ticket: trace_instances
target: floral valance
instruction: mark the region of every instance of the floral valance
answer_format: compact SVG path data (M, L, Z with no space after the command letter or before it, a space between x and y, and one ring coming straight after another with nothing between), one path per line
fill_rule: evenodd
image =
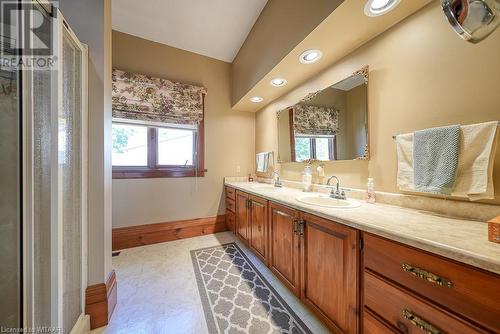
M197 86L175 82L168 80L114 69L112 73L112 110L113 118L120 119L149 122L175 124L196 125L200 123L203 118L203 96L206 92L205 88Z
M329 108L302 104L297 104L293 106L294 114L293 123L295 135L322 136L331 136L337 134L339 130L338 126L339 122L338 117L339 111L333 108Z

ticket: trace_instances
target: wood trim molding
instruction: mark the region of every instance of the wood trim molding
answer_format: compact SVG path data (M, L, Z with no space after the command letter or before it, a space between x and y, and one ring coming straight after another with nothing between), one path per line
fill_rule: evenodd
M113 251L128 248L163 242L222 232L228 230L226 223L226 215L220 215L215 217L211 217L188 220L175 221L118 228L113 229L112 236L112 247Z
M85 313L90 316L90 325L91 329L98 328L107 325L112 315L117 303L117 284L115 271L113 270L108 276L106 283L101 283L93 285L87 287L85 299L86 304L85 309Z

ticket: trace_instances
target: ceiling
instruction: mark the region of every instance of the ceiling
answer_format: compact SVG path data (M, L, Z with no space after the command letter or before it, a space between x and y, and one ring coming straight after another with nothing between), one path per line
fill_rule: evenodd
M319 74L350 53L434 0L417 0L403 1L392 11L384 15L373 18L364 15L364 7L367 0L346 0L339 6L273 68L243 96L232 105L234 110L256 112L283 96L293 93L298 94L300 90L305 90L296 100L298 101L309 93L307 85L309 80ZM306 65L299 63L299 57L302 52L309 49L321 49L323 56L317 63ZM283 77L289 82L285 87L274 88L269 83L274 77ZM260 103L254 103L249 100L253 96L260 96L265 100ZM277 107L288 107L286 105Z
M228 62L232 62L267 2L267 0L181 0L145 0L141 1L133 0L117 0L112 2L112 18L113 29L139 37Z

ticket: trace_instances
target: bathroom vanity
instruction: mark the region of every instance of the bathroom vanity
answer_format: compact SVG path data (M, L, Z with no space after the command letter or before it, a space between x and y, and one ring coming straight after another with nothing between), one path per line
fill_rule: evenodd
M301 191L289 188L277 189L268 184L226 181L226 202L228 227L264 262L277 277L335 333L465 333L500 333L500 246L487 241L487 223L450 218L411 209L388 205L358 203L358 207L330 208L312 205L299 201Z

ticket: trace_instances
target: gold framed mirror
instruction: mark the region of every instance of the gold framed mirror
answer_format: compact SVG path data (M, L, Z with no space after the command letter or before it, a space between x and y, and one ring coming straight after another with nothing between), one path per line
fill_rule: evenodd
M299 102L277 113L278 153L279 161L284 163L289 162L356 160L369 160L369 133L368 92L369 70L367 65L348 77L341 80L324 89L309 94Z

